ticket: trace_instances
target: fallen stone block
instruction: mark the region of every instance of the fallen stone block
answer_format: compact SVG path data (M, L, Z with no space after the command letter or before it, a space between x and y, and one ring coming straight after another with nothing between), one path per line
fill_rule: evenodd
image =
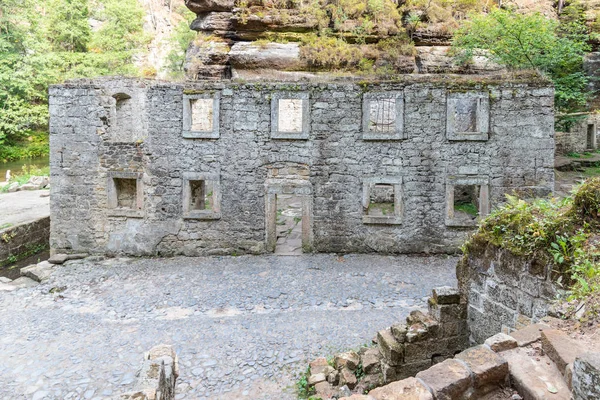
M448 400L461 399L471 388L471 374L468 368L460 361L453 359L449 359L435 365L424 371L419 372L415 377L420 380L431 389L436 400Z
M317 395L321 398L326 399L331 398L334 394L334 390L332 386L327 382L320 382L315 385L315 391Z
M25 288L34 287L38 285L38 282L28 277L23 276L14 280L10 283L7 285L11 285L17 289Z
M62 264L66 261L67 261L69 256L66 254L54 254L56 255L52 255L47 261L52 264Z
M406 341L406 337L408 330L408 328L406 324L395 324L391 326L391 330L392 334L396 340L400 343L404 343Z
M134 386L134 391L123 394L119 397L125 399L146 400L153 400L157 399L164 400L173 400L175 395L175 390L176 380L179 375L178 358L172 346L162 344L152 348L150 351L144 354L144 361L140 370L137 374L138 380Z
M380 362L382 357L381 354L377 348L369 348L361 357L361 361L363 370L366 374L370 374L377 373L381 372Z
M17 290L17 287L9 283L6 283L0 282L0 292L5 292Z
M520 347L526 346L541 339L541 332L548 329L551 329L551 327L545 324L539 323L537 324L530 325L522 329L515 331L510 334L517 342L517 345Z
M378 344L379 350L388 365L392 366L396 366L401 365L404 361L404 346L396 340L392 334L390 328L379 331L377 336L378 340Z
M369 392L370 397L371 396L376 400L433 400L434 398L427 387L419 380L411 377L400 381L394 382L379 388L377 388Z
M376 400L376 399L369 395L354 394L348 397L343 397L338 400Z
M33 265L23 268L21 268L20 273L23 276L27 277L36 281L41 282L49 278L53 271L54 265L48 262L44 261L37 264Z
M308 380L308 384L312 386L316 385L318 383L326 381L327 379L326 375L323 373L316 373L318 374L313 374L309 376Z
M12 282L12 279L10 279L6 277L0 277L0 283L7 283Z
M486 346L480 345L468 349L456 355L455 358L465 362L473 374L474 382L474 386L478 395L484 395L496 389L507 382L509 374L509 370L507 361Z
M313 374L323 373L324 372L326 367L329 367L329 365L326 358L324 357L320 357L316 359L309 363L310 369L310 373Z
M349 389L354 389L358 381L356 376L353 371L346 367L343 367L339 372L339 384L348 386Z
M432 290L432 296L435 303L440 304L460 304L460 294L458 289L448 286L443 287L439 287Z
M586 352L586 350L575 341L570 338L562 331L551 329L541 331L542 350L543 348L545 354L555 363L561 373L564 375L568 364L573 363L578 356Z
M514 338L506 334L502 333L499 333L487 339L484 344L490 347L493 351L497 352L501 352L507 350L518 347L517 342Z
M345 367L352 371L357 368L360 361L359 355L355 352L351 351L352 352L348 352L337 354L334 358L334 364L338 370L339 370Z
M573 364L573 375L572 379L573 395L574 400L585 400L600 399L600 353L586 353L576 358L575 362Z

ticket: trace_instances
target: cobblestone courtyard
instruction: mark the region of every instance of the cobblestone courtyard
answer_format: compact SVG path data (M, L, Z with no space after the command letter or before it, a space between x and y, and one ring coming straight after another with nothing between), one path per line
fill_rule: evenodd
M322 254L297 256L260 256L152 259L111 259L103 261L73 261L58 267L49 280L38 286L0 294L0 399L103 399L131 389L144 352L159 343L174 344L179 355L181 371L177 389L178 399L295 399L293 383L312 357L329 354L368 343L378 330L404 318L410 310L427 306L425 301L434 286L455 285L455 257L428 257L360 255L335 256Z

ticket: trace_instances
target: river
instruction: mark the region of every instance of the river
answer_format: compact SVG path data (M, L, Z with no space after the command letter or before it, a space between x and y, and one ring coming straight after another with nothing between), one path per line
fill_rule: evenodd
M21 173L24 166L28 171L30 167L34 167L41 168L49 166L49 156L45 156L43 157L25 159L4 163L0 163L0 182L4 182L7 170L10 170L12 175L19 174Z

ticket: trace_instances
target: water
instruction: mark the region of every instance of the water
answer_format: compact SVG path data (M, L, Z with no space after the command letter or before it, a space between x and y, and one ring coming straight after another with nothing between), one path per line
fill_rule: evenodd
M0 182L4 182L7 170L10 170L12 175L21 174L23 168L24 166L28 172L30 167L34 167L41 168L49 166L49 156L42 157L25 159L4 163L0 163Z

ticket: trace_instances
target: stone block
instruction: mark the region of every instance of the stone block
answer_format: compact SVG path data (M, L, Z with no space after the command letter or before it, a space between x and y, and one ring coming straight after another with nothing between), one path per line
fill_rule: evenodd
M334 364L338 370L340 370L345 367L352 371L357 368L360 361L360 356L355 352L352 351L338 354L334 357Z
M388 365L392 366L396 366L402 364L404 361L404 345L396 340L392 334L390 328L379 331L377 335L378 343L379 350Z
M429 311L433 319L441 323L452 322L459 320L466 320L467 316L467 304L449 304L445 305L435 304L429 303Z
M525 400L570 400L570 392L561 374L549 358L542 356L531 357L528 353L529 349L520 347L502 352L502 357L508 361L511 384Z
M440 305L443 304L460 304L460 294L458 289L448 286L440 287L432 289L433 300L436 302L435 303Z
M367 395L357 394L353 394L353 395L346 397L339 398L339 400L377 400L372 397L373 396Z
M600 399L600 353L587 353L577 357L573 365L572 388L574 400L583 400Z
M59 254L55 254L50 257L47 261L52 264L62 264L66 261L68 260L68 254L64 254L63 253Z
M319 357L309 363L310 369L310 373L313 374L323 373L324 372L326 367L329 367L328 360L324 357Z
M541 331L542 348L544 352L556 365L563 375L568 364L573 363L578 356L586 352L586 349L578 343L567 336L567 334L561 331L552 329Z
M41 282L48 279L52 272L54 265L47 262L40 262L40 263L23 268L21 268L20 273L22 276L27 277L36 281L37 282Z
M427 369L433 365L433 362L430 360L422 360L424 361L409 362L405 363L400 366L396 367L396 380L407 379L405 378L414 377L418 373Z
M353 371L346 367L343 367L339 372L339 384L348 386L348 388L353 389L356 385L358 381L356 376Z
M486 346L482 345L470 348L456 355L455 358L464 361L470 369L473 374L474 382L474 387L479 395L484 395L494 390L500 386L505 385L508 379L509 370L507 361Z
M327 382L320 382L315 385L315 391L318 396L325 399L331 398L334 394L334 390L332 386Z
M395 366L391 366L384 361L382 361L381 364L382 376L384 384L385 383L389 383L398 380L397 375L396 367Z
M6 277L1 277L0 275L0 283L7 283L12 282L12 279L10 279Z
M517 341L512 337L503 333L499 333L487 339L484 344L490 347L493 351L497 352L501 352L507 350L517 347Z
M513 332L510 335L517 341L517 345L520 347L526 346L541 339L541 332L545 330L551 329L551 327L547 325L542 323L537 323L539 324L534 324Z
M361 361L363 370L366 374L378 373L382 371L381 370L380 363L382 356L377 348L370 348L364 352L361 357Z
M392 334L397 341L403 344L406 340L406 336L408 331L406 324L395 324L391 326L391 330Z
M326 381L327 379L326 375L323 373L316 373L318 374L313 374L309 376L308 380L308 384L312 386L316 385L318 383Z
M394 382L379 388L370 391L368 395L372 396L375 400L432 400L434 399L428 388L420 381L417 379L412 377L400 381Z
M460 361L453 359L448 359L441 363L435 365L424 371L417 373L416 378L420 379L431 389L436 400L452 400L462 398L471 388L471 374L468 368Z

